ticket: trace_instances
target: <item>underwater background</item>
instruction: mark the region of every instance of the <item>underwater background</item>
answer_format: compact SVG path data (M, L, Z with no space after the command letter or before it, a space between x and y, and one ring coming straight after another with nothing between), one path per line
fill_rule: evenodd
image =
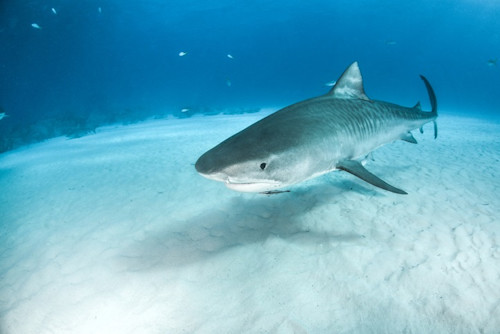
M500 131L500 64L500 2L491 0L419 1L341 1L43 0L0 0L0 334L63 333L267 333L290 334L413 333L498 334L500 323ZM409 193L405 196L382 190L341 171L328 173L295 185L280 194L240 193L199 175L194 164L202 154L225 139L280 108L327 92L352 62L358 60L367 96L412 108L420 100L424 112L431 109L428 94L419 74L426 76L437 94L439 136L435 139L430 124L410 135L418 146L399 140L377 149L367 162L370 172Z
M0 5L0 110L9 116L0 120L0 152L25 144L60 135L76 137L93 132L97 126L115 123L132 123L151 117L163 117L168 114L185 117L198 113L210 114L251 112L264 107L280 107L327 92L325 84L335 79L352 61L358 61L365 79L365 89L368 96L409 106L421 99L425 110L429 108L425 90L417 75L422 74L428 77L436 92L441 112L483 116L499 116L500 68L496 65L500 52L500 2L492 0L403 1L260 1L157 1L67 0L27 1L1 0Z

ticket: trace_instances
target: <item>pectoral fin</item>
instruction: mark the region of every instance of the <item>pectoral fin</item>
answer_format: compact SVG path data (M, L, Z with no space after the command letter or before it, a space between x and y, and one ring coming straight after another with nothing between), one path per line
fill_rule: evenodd
M410 143L417 144L417 142L416 140L411 133L412 132L407 132L401 136L401 140L405 141Z
M338 163L336 167L340 169L350 173L375 186L383 189L389 191L400 194L407 194L406 192L390 185L367 170L362 166L360 162L352 160L345 160Z

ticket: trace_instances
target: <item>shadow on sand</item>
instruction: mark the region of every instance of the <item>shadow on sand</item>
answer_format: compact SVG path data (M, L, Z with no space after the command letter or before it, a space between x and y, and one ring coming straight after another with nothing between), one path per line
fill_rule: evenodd
M196 215L184 221L168 222L163 230L152 233L143 240L135 242L129 248L124 250L127 268L134 271L161 270L167 268L175 268L205 261L236 248L258 243L263 244L270 238L279 238L295 245L313 248L322 243L332 243L354 242L365 237L354 233L335 233L335 227L338 217L325 217L333 227L327 231L315 229L315 217L310 213L325 205L335 205L343 196L346 191L354 191L371 196L380 196L380 192L362 186L358 183L346 180L337 184L328 183L305 188L300 188L292 192L260 197L250 197L240 196L231 198L225 203Z

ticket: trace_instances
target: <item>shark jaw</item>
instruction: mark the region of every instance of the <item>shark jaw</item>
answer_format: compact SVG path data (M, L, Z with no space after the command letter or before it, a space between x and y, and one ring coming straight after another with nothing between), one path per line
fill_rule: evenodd
M225 184L227 188L237 191L241 192L260 193L266 193L274 191L274 190L283 187L278 183L271 183L271 180L269 183L265 182L242 183L237 183L226 181Z
M230 177L224 173L218 173L208 174L198 173L206 178L224 183L228 189L240 192L255 193L265 193L272 192L277 189L286 186L280 182L272 180L261 180L255 181L249 180L237 179Z

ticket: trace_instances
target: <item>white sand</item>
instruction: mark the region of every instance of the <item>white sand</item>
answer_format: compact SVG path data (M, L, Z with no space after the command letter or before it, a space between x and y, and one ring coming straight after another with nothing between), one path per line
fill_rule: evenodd
M438 140L432 140L432 126L427 125L425 135L415 134L420 145L397 142L377 150L368 168L390 183L409 192L405 197L377 189L344 172L332 173L297 186L291 193L269 196L234 192L196 174L193 165L199 155L222 139L262 117L263 113L249 115L205 117L153 121L131 126L100 129L97 134L75 140L56 139L0 156L0 333L436 333L497 333L500 329L500 124L473 119L445 116L438 119L440 131Z

